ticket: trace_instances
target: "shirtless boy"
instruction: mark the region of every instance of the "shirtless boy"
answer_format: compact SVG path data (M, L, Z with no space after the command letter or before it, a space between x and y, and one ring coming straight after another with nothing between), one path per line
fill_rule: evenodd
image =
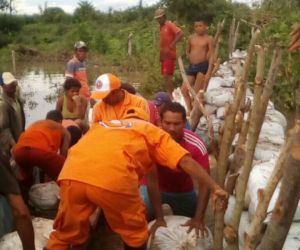
M194 88L197 94L199 90L205 90L207 84L209 80L212 66L212 60L211 60L213 52L213 38L206 33L207 29L207 25L205 21L201 20L197 20L194 24L195 33L189 37L186 52L187 57L189 60L190 64L186 71L188 79L192 86L194 83ZM191 111L192 105L187 86L184 83L182 86L182 92L189 112Z

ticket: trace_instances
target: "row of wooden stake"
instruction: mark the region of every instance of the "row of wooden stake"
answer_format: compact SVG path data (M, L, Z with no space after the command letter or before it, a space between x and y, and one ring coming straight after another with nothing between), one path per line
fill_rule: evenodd
M214 240L214 250L223 250L223 237L226 241L228 250L238 250L238 231L240 220L244 205L244 199L249 176L252 168L254 153L270 98L281 61L281 50L276 47L266 80L264 75L265 67L265 51L263 47L256 45L260 32L258 28L252 35L247 52L247 57L242 72L238 72L236 79L235 92L233 101L228 107L223 127L221 131L217 153L217 180L218 184L232 194L235 188L236 201L233 214L228 225L224 226L224 211L215 211ZM300 198L300 185L296 185L300 175L300 121L296 121L296 125L289 133L267 186L263 190L259 190L259 203L252 221L245 235L245 244L244 249L281 249L283 245ZM192 118L191 124L198 124L201 114L207 117L209 126L212 126L203 106L204 91L196 93L190 84L185 74L182 59L179 58L180 71L184 81L195 101L193 109L197 109L197 115ZM257 63L254 90L254 97L252 105L246 98L246 92L250 68L255 52L257 56ZM277 185L283 176L282 187L270 221L264 232L263 222L266 217L269 203ZM220 35L224 26L224 20L219 25L214 39L215 45L214 61L215 65L212 75L216 73L220 63L218 56L218 51L220 40ZM229 40L229 56L231 56L235 46L238 34L239 24L235 25L237 21L233 20ZM234 151L232 147L233 139L239 131L239 136ZM233 152L233 160L229 162L229 157ZM244 121L245 112L248 112L248 118ZM213 130L208 127L208 131Z

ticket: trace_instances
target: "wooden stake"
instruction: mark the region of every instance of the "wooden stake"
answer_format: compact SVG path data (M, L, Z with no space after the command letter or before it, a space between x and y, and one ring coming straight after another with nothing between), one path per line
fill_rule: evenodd
M296 210L299 202L300 194L300 187L299 183L300 175L300 136L299 129L300 123L299 119L296 123L298 133L292 137L292 144L289 156L285 164L283 177L281 185L281 188L278 199L273 210L271 220L268 224L266 231L264 235L260 244L257 249L260 250L278 250L282 249Z
M244 199L249 176L252 168L252 164L256 145L258 140L259 135L266 111L269 98L272 92L272 89L279 65L281 58L281 52L276 49L273 56L272 64L271 64L265 88L262 91L262 82L258 81L255 82L254 97L254 101L251 121L250 122L249 133L249 137L247 143L246 157L243 166L243 170L239 177L237 184L236 191L236 201L233 214L227 230L231 230L235 232L235 238L227 239L228 245L228 250L238 249L238 239L237 235L240 219L244 204ZM260 77L255 78L260 80Z
M256 31L252 38L247 52L247 56L242 76L239 76L236 81L236 91L233 103L229 106L229 110L227 114L225 120L224 131L220 148L220 153L218 159L218 172L217 179L218 183L222 188L224 185L225 179L228 169L228 159L231 149L233 138L233 134L235 130L234 124L236 115L241 106L241 103L246 92L246 81L248 77L250 66L253 56L254 46L260 32ZM219 250L223 249L223 239L224 217L224 212L220 211L216 211L215 215L214 238L214 249Z
M287 139L286 142L281 150L281 152L271 176L270 177L266 186L264 189L259 190L258 198L260 199L250 226L245 235L245 244L244 249L246 250L255 249L261 238L262 234L261 235L262 229L262 224L267 215L267 211L270 201L275 190L277 185L282 177L286 160L292 144L292 136L300 132L300 126L297 126L297 130L291 130L294 131Z

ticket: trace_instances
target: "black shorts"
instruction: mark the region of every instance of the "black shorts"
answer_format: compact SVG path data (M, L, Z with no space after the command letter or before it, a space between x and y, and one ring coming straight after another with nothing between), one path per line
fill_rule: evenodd
M5 195L6 194L21 194L19 186L16 178L13 172L8 159L2 155L1 156L1 151L0 154L0 175L1 179L0 184L0 193Z
M187 75L196 76L199 72L203 74L206 74L207 71L209 66L209 62L207 61L203 61L205 62L202 62L198 64L190 64L186 71L186 73Z

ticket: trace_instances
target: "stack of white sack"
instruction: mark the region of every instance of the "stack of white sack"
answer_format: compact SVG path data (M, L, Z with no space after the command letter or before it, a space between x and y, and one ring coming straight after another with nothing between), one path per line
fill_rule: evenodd
M32 205L37 209L44 210L49 210L57 208L59 201L60 197L59 196L59 187L56 182L52 181L50 182L42 183L33 185L30 189L29 194L29 200Z
M300 245L300 223L299 221L295 219L297 217L295 217L290 229L284 244L283 249L284 250L286 250L299 249ZM245 234L247 231L249 227L251 222L250 217L250 212L246 211L243 211L241 217L240 221L238 234L239 236L239 249L244 249L244 240ZM235 201L235 196L230 196L227 209L225 215L224 219L226 224L228 225L233 214L236 200ZM224 248L226 248L226 243L224 239ZM298 207L297 211L300 208Z
M212 235L209 229L207 227L208 235L205 237L200 237L198 238L194 230L188 234L187 231L188 227L184 227L182 226L186 221L190 219L190 218L182 216L165 216L166 224L167 222L167 227L159 227L156 232L155 236L153 240L149 240L147 249L152 250L208 250L213 249L213 240ZM148 226L149 228L153 225L154 221L151 221Z
M36 250L43 250L49 238L50 233L53 229L53 220L50 220L42 218L34 218L32 222L33 222L34 231L35 235L35 244ZM19 237L16 231L11 233L4 236L0 239L0 249L3 250L23 250L22 245Z
M254 157L254 166L249 179L247 191L249 195L249 211L243 212L239 232L240 243L243 242L243 234L247 229L258 203L257 193L258 189L265 187L275 166L281 148L284 143L285 135L285 130L287 126L287 122L283 114L276 110L273 103L269 101L266 113L259 137ZM219 128L223 125L226 107L233 100L234 86L235 82L234 78L237 72L241 72L240 70L246 56L246 52L242 51L235 51L229 61L222 64L217 72L216 76L211 78L205 96L205 108L212 122L216 140L218 137ZM299 205L289 234L285 243L284 249L288 249L288 245L298 244L296 248L300 247L299 241L300 235L293 237L293 234L300 231L300 223L295 222L300 219L300 205ZM208 143L208 122L206 118L202 117L199 122L196 132ZM280 190L280 185L276 190L273 196L268 209L268 213L272 212ZM247 89L246 96L249 100L253 102L253 94L250 89ZM238 134L233 142L233 146L238 139ZM248 113L245 113L244 121L247 119ZM231 215L227 215L227 223ZM269 221L270 217L269 215L265 222ZM294 237L295 242L292 241Z
M259 190L265 188L266 185L270 178L276 163L277 158L272 158L270 161L261 163L261 164L254 165L252 171L251 171L248 183L247 190L249 194L250 201L249 206L249 214L251 220L255 213L255 211L259 202L258 195ZM271 212L272 212L274 208L280 191L280 185L281 187L280 183L275 190L275 191L272 197L267 211L268 215L266 219L265 218L265 222L269 222L271 217ZM294 221L299 221L300 219L300 203L299 201L298 206L294 216Z

